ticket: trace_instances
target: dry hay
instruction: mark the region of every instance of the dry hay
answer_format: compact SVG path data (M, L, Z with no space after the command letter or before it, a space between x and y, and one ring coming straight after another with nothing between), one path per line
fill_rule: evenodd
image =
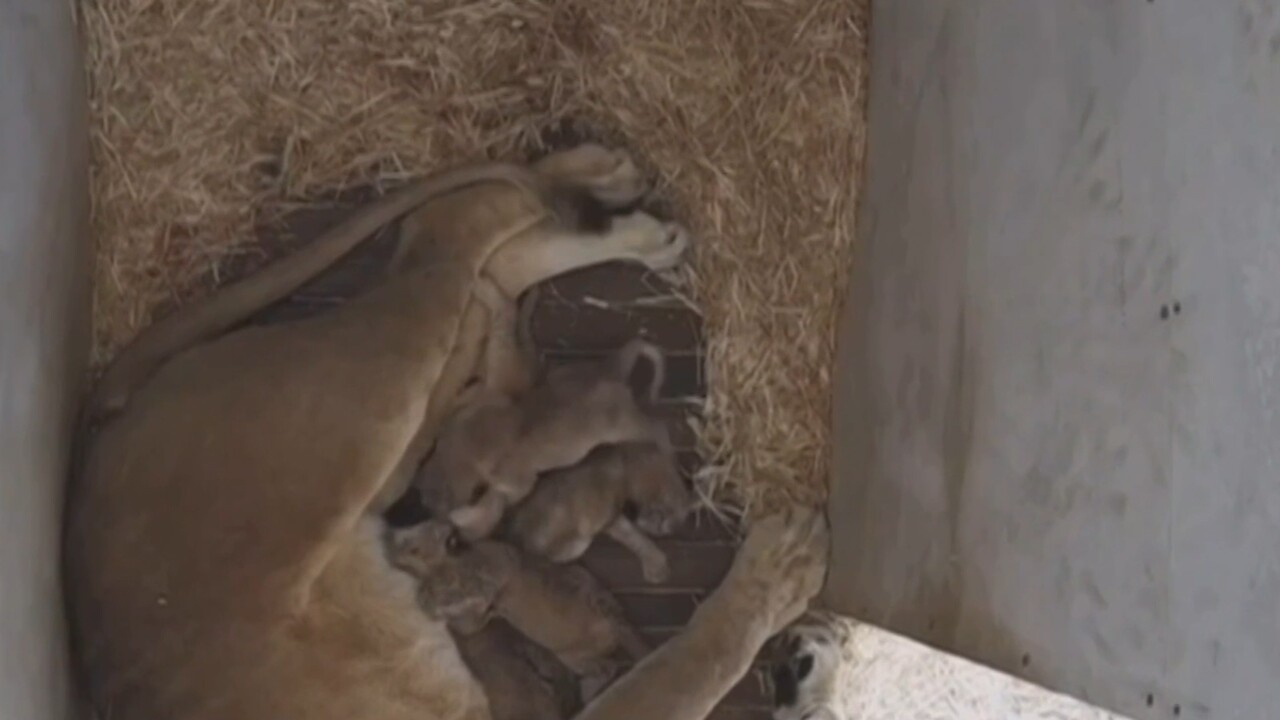
M711 387L702 439L716 467L709 481L748 503L814 499L823 494L828 467L830 391L835 315L847 276L864 140L866 0L648 0L642 3L577 0L91 0L83 5L92 93L94 219L97 243L95 360L100 363L132 336L161 304L198 298L230 257L252 251L253 229L307 201L367 182L391 182L480 156L512 157L539 146L547 129L568 118L624 143L663 178L663 192L700 238L690 289L707 325Z

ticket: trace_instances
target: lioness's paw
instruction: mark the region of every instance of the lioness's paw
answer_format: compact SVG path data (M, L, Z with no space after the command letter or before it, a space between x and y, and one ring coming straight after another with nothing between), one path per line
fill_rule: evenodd
M630 223L641 227L632 235L631 242L636 258L651 270L660 271L678 266L691 243L689 232L679 223L658 221L650 216L640 213L636 213L625 219L644 218Z
M593 239L596 255L610 255L618 259L626 259L642 263L653 270L665 270L677 265L690 244L689 232L679 223L664 222L645 212L637 211L614 218L609 232L599 240ZM600 248L602 242L606 247Z
M738 584L738 591L757 595L758 606L768 611L772 635L787 626L805 611L809 602L821 589L826 570L829 540L825 517L818 509L791 509L756 521L752 526L733 566L729 579Z
M647 266L652 270L659 271L669 269L678 265L691 244L691 236L687 229L682 225L673 222L664 224L661 238L662 248L649 256L645 261Z
M841 667L854 661L848 653L850 621L824 613L813 613L791 626L775 639L778 657L771 663L770 675L773 692L773 720L840 720L844 717L840 693L846 689L840 678Z

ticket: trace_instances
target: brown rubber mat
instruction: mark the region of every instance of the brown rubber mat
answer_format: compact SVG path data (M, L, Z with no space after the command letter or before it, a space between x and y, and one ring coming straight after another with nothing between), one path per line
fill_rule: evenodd
M689 421L705 393L706 381L703 369L701 318L688 308L664 300L670 296L662 281L637 266L610 264L586 269L558 278L542 290L532 323L532 331L546 365L601 357L639 334L665 349L669 359L660 412L669 424L685 472L691 475L701 467ZM636 558L608 538L600 538L582 562L615 592L633 624L657 644L677 632L688 620L701 598L717 585L732 562L737 540L715 518L701 513L674 535L658 542L670 554L671 578L660 586L644 582ZM254 322L271 323L298 319L341 303L358 294L379 277L392 249L393 233L386 230L291 297L263 312ZM352 204L368 196L359 191L328 207L300 210L285 221L284 227L261 233L261 255L247 255L221 270L222 278L238 276L263 260L309 241L348 212ZM713 720L764 720L769 717L769 703L761 671L750 674L735 688L712 716ZM393 513L414 514L412 499L393 509Z

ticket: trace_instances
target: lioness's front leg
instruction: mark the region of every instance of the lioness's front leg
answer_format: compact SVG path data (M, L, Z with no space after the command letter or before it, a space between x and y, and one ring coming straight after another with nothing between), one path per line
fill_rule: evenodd
M798 510L765 518L754 525L722 585L699 607L685 630L652 653L595 699L575 720L703 720L732 687L748 672L754 659L767 640L799 617L821 586L826 567L828 540L825 519L817 510Z

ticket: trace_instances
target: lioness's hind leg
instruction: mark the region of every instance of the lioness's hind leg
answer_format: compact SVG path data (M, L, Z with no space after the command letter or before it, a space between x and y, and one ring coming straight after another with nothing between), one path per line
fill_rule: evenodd
M601 234L566 229L550 224L537 227L503 245L490 258L484 270L508 296L515 297L533 285L573 270L613 261L628 261L641 263L653 270L666 270L678 264L691 243L689 233L678 223L663 221L645 212L637 211L611 218L609 228Z

